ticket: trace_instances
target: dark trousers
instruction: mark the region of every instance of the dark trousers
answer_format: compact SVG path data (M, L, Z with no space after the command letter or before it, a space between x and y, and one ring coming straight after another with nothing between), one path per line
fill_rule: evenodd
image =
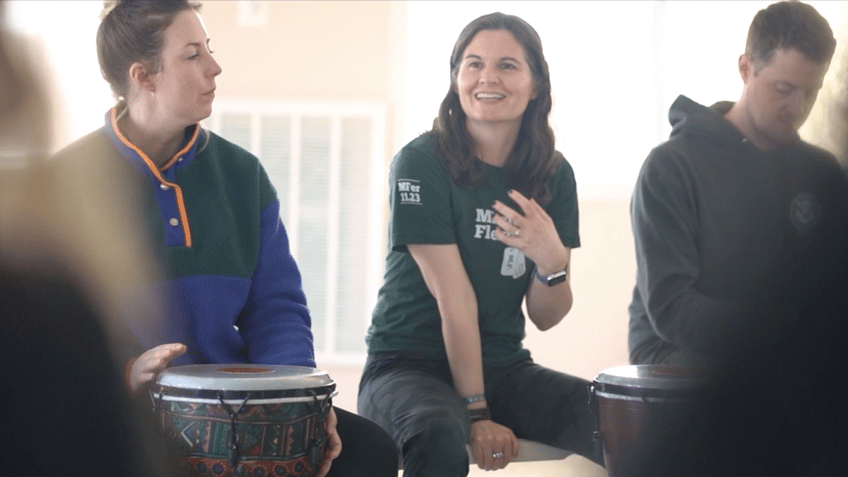
M434 476L447 477L468 475L469 461L465 446L469 439L470 420L466 407L453 388L450 370L446 361L425 360L407 353L377 353L369 356L361 379L358 400L358 412L385 428L402 451L405 477ZM507 367L484 366L484 372L487 401L495 421L511 429L518 438L529 439L574 452L595 460L592 435L596 424L588 405L588 381L539 366L529 359Z
M396 446L390 437L381 427L367 419L339 408L335 406L335 410L338 420L337 429L342 442L342 452L334 461L326 477L397 477L398 454Z

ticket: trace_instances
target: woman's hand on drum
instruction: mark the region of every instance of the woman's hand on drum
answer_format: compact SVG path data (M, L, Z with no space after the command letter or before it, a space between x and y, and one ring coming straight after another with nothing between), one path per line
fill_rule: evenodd
M328 441L325 459L317 476L318 477L324 477L329 471L332 465L333 460L337 458L340 454L342 449L342 443L337 430L337 424L338 420L334 408L330 407L326 425L326 429Z
M486 471L504 469L517 454L519 445L516 437L511 429L489 420L481 420L471 424L470 435L470 443L475 460L479 468Z
M496 212L495 221L498 228L497 233L497 239L508 246L517 248L528 258L533 261L540 270L551 273L561 270L565 264L566 256L566 249L561 240L552 219L542 207L533 199L528 199L517 191L511 190L508 195L518 206L521 211L516 211L499 201L495 201L493 207Z
M134 393L149 387L160 372L165 369L170 361L179 356L185 353L187 349L185 345L180 343L171 343L158 346L144 352L132 362L130 370L129 382L130 390Z

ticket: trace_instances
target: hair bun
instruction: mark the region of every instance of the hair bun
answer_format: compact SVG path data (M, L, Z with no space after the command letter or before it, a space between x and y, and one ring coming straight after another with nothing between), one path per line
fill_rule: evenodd
M120 3L124 3L120 0L103 0L103 8L99 16L101 21L105 19Z

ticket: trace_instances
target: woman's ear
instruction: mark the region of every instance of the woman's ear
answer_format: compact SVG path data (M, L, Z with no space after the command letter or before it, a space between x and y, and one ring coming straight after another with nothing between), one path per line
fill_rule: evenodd
M128 74L129 76L130 82L133 88L138 91L148 91L152 92L155 91L155 87L152 76L149 72L146 66L145 66L140 62L135 62L130 66Z
M450 76L450 91L454 92L454 93L458 94L458 87L457 85L459 69L460 68L456 67L451 69Z

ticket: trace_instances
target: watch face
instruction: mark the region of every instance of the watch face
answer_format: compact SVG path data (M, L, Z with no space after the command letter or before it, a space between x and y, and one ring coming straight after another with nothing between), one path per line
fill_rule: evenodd
M554 273L546 277L541 275L537 268L534 272L537 279L541 282L549 286L553 286L561 283L566 280L568 274L567 265L566 269L559 272Z

